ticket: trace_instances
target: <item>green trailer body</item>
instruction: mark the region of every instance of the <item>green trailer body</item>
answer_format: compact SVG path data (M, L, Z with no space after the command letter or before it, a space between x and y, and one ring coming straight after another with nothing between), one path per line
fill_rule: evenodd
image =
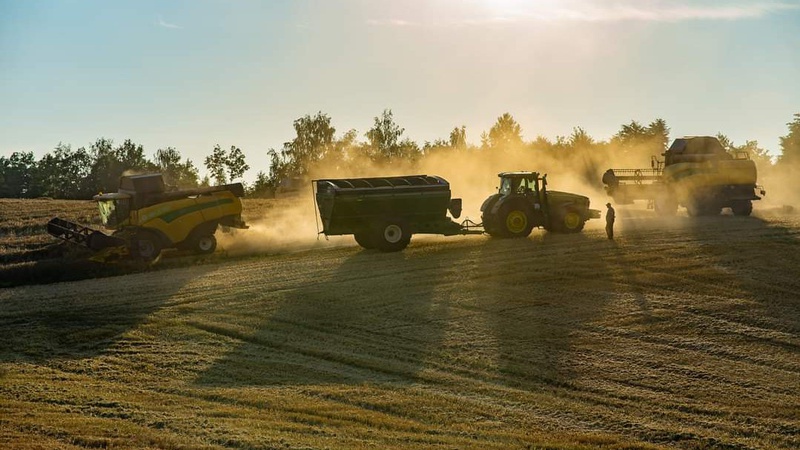
M354 235L358 243L366 248L376 248L383 251L399 251L407 246L412 235L421 233L446 235L482 233L471 229L468 223L455 223L448 215L448 210L455 219L461 214L461 199L452 199L449 183L441 177L425 175L410 175L406 176L314 180L315 196L322 224L322 232L326 235Z

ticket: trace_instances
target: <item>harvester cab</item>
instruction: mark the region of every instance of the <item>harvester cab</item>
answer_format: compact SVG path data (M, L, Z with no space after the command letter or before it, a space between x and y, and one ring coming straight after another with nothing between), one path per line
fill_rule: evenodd
M524 237L529 235L534 227L542 227L550 231L572 233L581 231L587 220L600 217L600 211L589 208L589 199L584 196L558 191L548 191L547 186L547 175L536 172L519 171L498 173L501 182L497 193L486 199L481 207L483 224L487 233L496 237Z
M55 237L90 248L98 253L94 259L107 260L130 256L148 261L156 260L162 249L177 248L201 254L212 253L216 248L215 232L219 226L238 228L247 228L241 217L242 206L239 197L243 196L243 186L239 183L217 186L168 191L160 174L121 176L119 192L95 195L94 199L98 204L100 220L104 227L114 232L110 235L58 218L52 219L47 226L48 232Z

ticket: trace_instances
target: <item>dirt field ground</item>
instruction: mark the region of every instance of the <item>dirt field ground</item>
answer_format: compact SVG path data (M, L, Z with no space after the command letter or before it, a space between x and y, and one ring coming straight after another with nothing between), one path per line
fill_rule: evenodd
M761 213L759 217L657 218L649 212L619 210L618 241L608 242L597 222L578 235L555 235L536 230L529 239L507 240L473 237L414 239L408 250L393 255L361 250L350 239L319 243L306 250L216 256L209 261L168 264L128 275L0 289L0 447L23 448L541 448L800 448L800 216ZM24 264L21 251L7 248L5 264Z

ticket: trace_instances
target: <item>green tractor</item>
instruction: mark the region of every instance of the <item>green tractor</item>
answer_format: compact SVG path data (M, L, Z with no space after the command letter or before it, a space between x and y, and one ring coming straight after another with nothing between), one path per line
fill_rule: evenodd
M568 233L580 232L587 220L600 217L600 211L589 208L590 202L587 197L575 194L557 191L547 191L547 176L534 172L503 172L498 175L501 180L498 192L485 200L481 207L483 226L487 233L495 237L511 238L528 236L534 227L541 227L549 231Z

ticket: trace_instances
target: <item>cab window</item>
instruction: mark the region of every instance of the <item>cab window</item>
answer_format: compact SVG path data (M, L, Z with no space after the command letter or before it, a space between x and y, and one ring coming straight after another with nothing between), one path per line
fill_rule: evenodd
M99 212L102 224L106 227L110 228L114 228L121 224L128 217L130 209L129 203L129 199L112 199L98 202Z

